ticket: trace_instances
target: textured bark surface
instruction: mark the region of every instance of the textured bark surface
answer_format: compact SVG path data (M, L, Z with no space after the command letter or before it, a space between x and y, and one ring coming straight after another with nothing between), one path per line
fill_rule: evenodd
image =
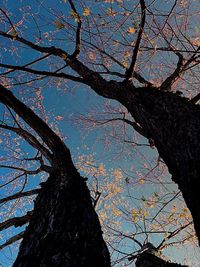
M79 267L83 266L92 267L106 267L110 266L109 253L102 237L102 233L99 221L91 202L90 195L85 182L83 178L76 173L76 175L66 176L57 171L51 174L47 182L42 185L41 193L37 197L35 204L33 217L29 225L26 230L20 249L18 256L13 266L16 267L35 267L39 266L50 267Z
M141 127L145 137L153 140L157 148L160 155L163 159L168 167L169 171L172 175L173 181L177 183L183 195L185 201L192 215L197 236L200 244L200 193L199 195L200 182L200 106L189 100L175 93L170 92L170 84L164 82L159 89L150 86L138 88L134 87L132 83L112 81L107 81L99 75L77 60L69 61L69 66L84 79L84 83L89 85L96 93L106 98L115 99L125 106L135 120ZM180 73L175 73L165 81L170 81L173 76L178 77Z
M43 183L40 191L36 199L34 209L30 223L25 232L23 240L20 247L18 256L13 266L16 267L63 267L110 267L110 256L106 245L103 239L101 228L98 217L93 207L89 191L84 179L77 171L72 161L70 151L58 136L49 128L47 124L43 121L29 108L15 97L11 92L1 85L0 88L0 101L14 110L40 137L47 147L44 147L38 143L37 139L27 132L25 134L25 139L32 145L42 152L46 158L51 163L51 167L49 167L50 175L47 182ZM22 131L24 135L25 130L18 128L12 128L15 130Z
M146 135L154 141L160 155L163 159L168 167L169 171L172 175L173 181L177 183L183 195L185 201L192 214L194 225L199 240L200 242L200 193L199 195L200 182L200 105L193 104L186 99L170 92L162 92L157 89L151 88L137 88L130 90L128 95L127 90L120 95L119 100L129 111L145 132Z
M171 263L164 260L156 256L149 253L142 253L138 258L136 262L136 267L186 267L188 266L178 264L176 263Z

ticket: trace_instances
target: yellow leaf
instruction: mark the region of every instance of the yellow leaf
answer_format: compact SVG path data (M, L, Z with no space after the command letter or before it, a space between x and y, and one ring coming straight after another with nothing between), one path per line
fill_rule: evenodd
M144 217L147 217L149 215L148 211L145 211L144 209L143 213Z
M171 213L168 218L169 221L172 221L174 218L174 214Z
M65 25L61 22L59 20L55 20L54 23L56 27L56 28L61 29L65 28Z
M118 193L122 192L122 189L119 187L114 187L114 193Z
M193 45L200 46L200 39L199 38L195 38L195 39L192 43Z
M164 237L165 240L168 240L168 237L169 233L167 232L165 232Z
M98 172L98 174L104 176L106 175L106 171L105 168L102 163L99 165Z
M144 184L145 182L145 180L141 178L139 181L140 184Z
M128 68L128 63L124 60L121 62L124 67L127 68Z
M96 59L95 58L94 53L92 52L89 53L89 58L92 60Z
M83 16L89 16L90 14L90 8L86 7L85 7L83 11Z
M113 207L112 211L115 216L119 216L123 213L122 212L114 208Z
M61 56L64 60L66 60L68 56L68 55L63 53Z
M114 177L119 180L121 180L123 176L122 177L122 173L120 169L115 169L113 172Z
M172 213L173 211L174 213L178 210L177 209L176 205L173 205L172 209Z
M131 34L135 33L135 31L136 31L134 27L129 27L128 29L128 33Z
M180 213L179 216L179 218L187 218L187 214L185 213Z
M79 16L78 15L75 11L71 10L70 12L70 16L77 22L81 21L80 20Z
M131 212L133 222L136 222L138 218L138 211L134 209L132 209Z
M127 51L124 53L124 57L130 57L130 53L131 52Z

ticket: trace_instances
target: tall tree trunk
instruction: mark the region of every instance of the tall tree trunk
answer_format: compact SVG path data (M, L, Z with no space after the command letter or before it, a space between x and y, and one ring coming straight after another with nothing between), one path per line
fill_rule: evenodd
M173 181L177 183L183 195L185 201L192 214L194 226L200 243L200 105L193 104L187 99L170 92L163 92L153 88L135 88L126 93L122 93L118 100L126 107L142 128L148 138L153 140L158 150L159 154L163 159L168 167L169 171L172 175Z
M41 193L38 196L35 203L34 214L29 225L26 230L18 255L13 267L34 267L38 266L49 267L99 267L110 267L109 253L105 243L102 237L102 233L98 217L92 205L89 191L83 178L77 172L69 176L61 173L57 170L51 174L47 182L42 185Z
M84 178L80 176L73 163L71 157L69 150L59 137L49 128L47 124L38 117L35 113L19 100L8 90L4 86L0 85L0 102L13 109L40 137L47 147L45 147L33 136L29 133L21 128L8 127L16 132L20 132L22 137L41 152L51 164L51 171L48 180L42 184L42 188L36 199L32 218L25 232L23 240L20 247L18 256L13 266L16 267L63 267L110 267L110 256L106 245L103 239L101 228L98 217L93 207L89 191Z
M173 263L163 260L163 259L149 253L145 253L145 252L138 257L136 263L136 267L186 267L188 266L177 264L178 263Z

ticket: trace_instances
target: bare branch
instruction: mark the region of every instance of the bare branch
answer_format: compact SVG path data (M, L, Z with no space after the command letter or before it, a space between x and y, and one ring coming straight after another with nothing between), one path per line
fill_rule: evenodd
M9 39L13 40L13 39L28 46L29 47L35 50L43 53L47 53L56 56L63 57L67 57L68 55L65 51L59 48L53 47L55 46L49 47L40 46L23 38L18 36L14 36L11 34L1 31L0 30L0 35Z
M197 95L190 100L190 102L194 104L198 102L200 99L200 93L197 94Z
M25 66L15 66L13 65L0 63L0 67L6 68L14 70L18 70L34 74L38 75L42 75L50 77L57 77L62 78L69 79L73 81L84 83L84 80L78 77L73 76L68 74L62 73L58 73L55 71L56 72L42 71L36 70L24 67ZM4 75L11 72L9 70L6 74L5 72Z
M0 204L16 199L28 196L31 196L39 193L40 189L36 189L32 190L24 192L19 192L13 195L0 199Z
M21 171L25 174L29 174L32 175L37 174L43 170L42 167L37 168L39 169L33 170L27 170L19 167L6 165L0 165L0 168L5 168L12 169L16 170Z
M126 78L125 81L131 80L134 72L135 71L135 67L139 50L142 37L144 31L144 27L146 18L146 7L145 2L144 0L140 0L141 14L140 30L139 30L137 38L135 45L134 51L133 52L131 64L130 66L127 70L125 74Z
M179 232L186 228L194 222L190 222L180 227L172 232L164 239L162 241L158 246L157 249L159 250L160 248L160 250L164 248L165 245L164 245L166 241L178 234Z
M160 90L165 91L170 91L171 89L172 84L179 78L181 73L182 73L184 65L184 59L181 53L177 52L174 53L179 57L177 58L179 58L176 69L174 71L170 76L166 78L164 82L161 84L160 89Z
M21 128L17 128L6 125L0 124L0 128L1 128L13 131L14 132L18 135L22 137L25 140L33 147L40 151L43 156L51 163L52 163L52 156L49 150L42 145L32 134L25 130Z
M0 85L0 102L8 106L14 110L34 131L38 134L46 145L52 150L53 154L53 161L54 167L58 167L54 165L64 164L60 160L61 156L65 155L65 160L66 158L65 165L63 167L67 168L69 172L74 172L76 173L77 171L72 161L70 152L69 150L64 143L56 133L39 117L28 107L19 100L7 89L4 86Z
M0 250L1 250L6 247L10 245L23 238L24 234L25 231L22 231L22 232L14 236L7 240L4 244L0 245Z
M32 210L31 212L27 212L27 214L21 217L15 217L7 220L1 223L0 224L0 231L1 231L13 226L15 227L19 227L27 223L28 223L31 218L31 217L33 214Z
M180 191L178 191L172 198L165 203L164 204L159 210L156 214L151 220L152 224L155 219L165 207L175 199L176 199L179 194L180 196Z
M21 67L26 67L34 64L50 56L50 54L47 54L39 58L24 65ZM14 69L9 71L5 73L4 74L4 75L9 74L14 71L16 70Z
M52 55L57 56L61 58L77 73L84 79L82 80L79 78L75 77L75 78L69 76L67 77L65 73L63 78L68 78L69 79L71 78L77 81L77 79L81 82L88 85L97 93L105 97L115 99L118 92L120 92L121 85L120 85L116 82L113 81L107 82L101 75L94 71L90 69L76 58L73 57L68 55L65 51L59 48L53 47L55 46L50 47L46 47L37 45L21 37L17 36L14 39L24 44L37 51L44 53L48 53ZM2 31L0 31L0 36L3 36L12 40L13 40L13 36ZM6 66L9 68L9 65Z
M13 182L21 177L22 177L26 174L23 173L21 174L20 174L15 177L9 181L1 185L0 184L0 188L2 188Z
M79 55L81 47L81 27L82 23L81 18L75 7L75 6L72 0L68 0L71 7L74 13L76 14L77 18L78 26L77 24L76 37L76 45L75 50L72 55L72 58L75 58Z
M16 29L11 20L5 11L1 8L0 9L0 10L5 16L8 20L12 28L15 35L17 34L17 33Z

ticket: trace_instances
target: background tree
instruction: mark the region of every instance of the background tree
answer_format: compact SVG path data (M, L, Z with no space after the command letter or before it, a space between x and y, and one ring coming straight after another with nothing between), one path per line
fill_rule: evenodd
M36 103L26 98L27 103L35 106L36 111L40 113L44 119L49 120L44 114L44 109L42 105L42 98L46 96L44 87L55 87L64 89L73 86L69 80L84 84L103 97L116 100L124 106L117 107L116 103L111 103L116 113L100 116L97 111L95 118L87 117L84 123L90 122L94 125L103 125L112 124L115 131L111 135L117 140L123 140L136 150L140 145L132 134L132 128L141 135L149 140L145 145L158 148L159 156L155 169L159 172L164 161L172 175L172 179L177 183L192 214L197 235L199 238L199 214L198 210L199 202L198 192L199 180L199 108L198 102L199 98L197 69L199 61L199 41L197 37L198 30L195 26L198 4L194 1L164 1L161 6L159 1L153 1L147 4L143 1L131 3L127 1L95 1L80 1L76 7L72 1L54 5L46 3L35 3L14 8L22 12L14 17L12 7L6 0L1 13L2 28L1 32L3 53L1 66L3 70L1 77L3 85L14 89L24 99L30 91L23 88L30 88L32 93L36 93L37 99ZM143 232L149 235L144 225L148 222L156 222L159 214L159 233L163 229L164 240L160 242L160 247L176 233L191 226L191 219L183 206L181 210L176 210L177 203L172 204L172 200L177 199L179 192L175 192L161 203L161 197L156 192L152 192L151 198L139 198L144 205L151 206L151 203L160 203L160 209L157 205L158 211L148 216L144 208L130 208L130 202L126 207L133 225L139 226L138 219L143 222ZM123 184L119 181L122 177L118 181L119 185L107 183L108 188L116 200ZM16 124L19 120L7 108L2 119L6 125L14 118ZM138 177L137 182L142 186L150 175L156 175L154 168L149 168L146 176ZM115 216L124 218L125 210L116 209L117 205L111 209ZM95 204L101 206L99 191L94 189ZM125 178L125 184L130 188L134 184L129 175ZM185 237L181 236L181 241L194 237L190 229ZM20 177L27 177L28 173L21 169ZM165 207L171 210L164 218ZM139 233L138 229L132 237L133 242L137 242L134 236ZM132 252L128 251L123 258L128 258ZM103 171L102 165L98 165L98 172ZM62 116L57 116L57 121L62 120ZM93 184L97 186L96 175ZM118 235L123 236L121 228ZM115 176L119 178L119 169ZM175 230L176 222L180 223ZM33 9L38 11L32 15ZM112 231L116 234L116 227ZM26 186L27 178L23 184ZM168 224L163 223L168 219ZM10 56L12 52L14 60ZM128 141L127 136L131 137ZM162 194L167 196L166 192Z

